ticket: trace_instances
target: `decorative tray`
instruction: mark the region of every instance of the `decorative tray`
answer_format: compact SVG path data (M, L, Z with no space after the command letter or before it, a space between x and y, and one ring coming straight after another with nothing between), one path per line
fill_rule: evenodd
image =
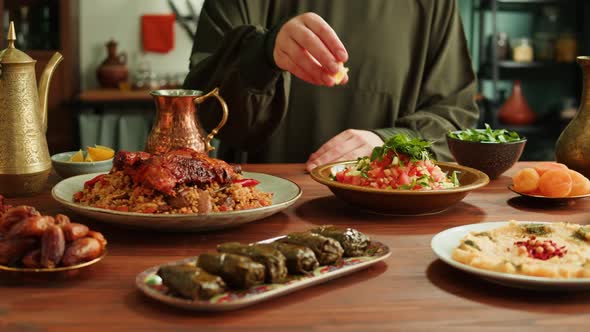
M138 274L136 278L136 285L144 294L156 300L173 306L192 310L209 311L224 311L237 309L290 293L294 291L313 286L335 278L343 276L368 267L389 257L391 253L389 247L380 242L372 241L364 256L343 258L338 264L320 266L307 275L290 275L286 282L279 284L265 284L238 291L229 291L206 300L192 300L179 297L171 293L163 283L157 273L161 265L152 267ZM174 265L194 262L197 258L193 257L165 264L163 265ZM283 237L278 237L258 242L261 243L270 243Z

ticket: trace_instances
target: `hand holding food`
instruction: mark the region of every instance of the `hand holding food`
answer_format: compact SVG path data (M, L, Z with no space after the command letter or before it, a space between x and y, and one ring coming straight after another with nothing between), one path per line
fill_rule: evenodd
M521 169L513 176L513 189L518 192L526 194L547 196L548 197L570 197L590 194L590 180L583 175L573 170L568 169L566 165L553 162L537 163L534 167Z
M332 28L318 15L314 13L304 13L289 20L283 25L277 35L273 52L274 61L278 67L291 73L301 79L311 84L329 86L347 83L348 77L342 63L348 61L348 55L344 46Z
M0 265L30 268L45 268L50 269L62 266L71 266L95 259L104 253L107 242L101 233L90 231L87 226L71 222L67 216L59 214L54 217L41 215L31 206L16 206L0 210Z

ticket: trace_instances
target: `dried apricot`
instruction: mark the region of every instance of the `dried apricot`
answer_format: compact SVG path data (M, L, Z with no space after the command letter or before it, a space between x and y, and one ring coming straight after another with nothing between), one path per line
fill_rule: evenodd
M565 165L561 163L553 162L539 162L534 165L535 170L538 172L539 176L542 176L546 171L554 169L567 169L569 168Z
M569 195L572 189L573 185L573 181L567 169L552 169L547 171L540 177L539 184L539 188L541 192L544 196L553 197L565 197Z
M526 193L535 191L538 187L540 178L536 170L532 168L524 168L517 172L513 177L514 190L518 192Z
M568 170L570 176L571 176L573 183L572 189L569 195L571 196L575 196L589 194L590 192L590 180L583 175L576 171L572 170Z

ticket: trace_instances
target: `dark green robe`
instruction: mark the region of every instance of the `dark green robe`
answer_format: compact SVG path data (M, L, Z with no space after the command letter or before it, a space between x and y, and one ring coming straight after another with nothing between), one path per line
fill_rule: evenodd
M384 139L400 131L434 141L433 151L439 160L451 159L445 140L445 132L474 126L479 115L474 99L476 84L456 1L451 0L212 0L205 2L200 17L192 55L190 72L185 82L185 88L208 91L218 86L229 107L229 120L218 136L222 140L218 157L239 162L303 162L326 141L347 128L372 130ZM305 12L314 12L323 17L338 35L349 53L349 81L347 85L330 88L311 85L277 68L271 55L279 27L289 18ZM205 128L211 130L220 118L218 106L212 101L199 106L199 116Z

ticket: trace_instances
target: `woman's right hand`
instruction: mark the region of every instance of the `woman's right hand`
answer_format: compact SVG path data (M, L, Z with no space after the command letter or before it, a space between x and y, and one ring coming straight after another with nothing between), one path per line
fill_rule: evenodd
M273 52L274 61L278 67L311 84L329 86L334 86L334 75L341 70L341 63L348 61L348 55L344 46L332 28L317 14L309 12L292 18L282 26L277 35ZM348 80L348 76L344 73L344 78L340 84L345 84Z

